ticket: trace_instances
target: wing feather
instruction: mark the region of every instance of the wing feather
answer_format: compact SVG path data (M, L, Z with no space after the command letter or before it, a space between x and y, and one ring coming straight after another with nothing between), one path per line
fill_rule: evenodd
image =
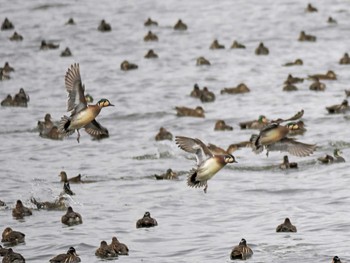
M267 146L266 147L268 151L275 151L288 152L292 155L300 157L303 157L311 155L316 149L316 145L312 144L307 144L300 142L294 140L290 138L284 138L278 142L271 144Z
M104 135L108 136L109 134L108 130L99 123L94 119L93 121L84 127L86 132L89 134L93 136L97 136Z
M82 83L80 73L79 64L74 63L70 68L69 68L65 76L65 86L68 93L67 111L70 111L75 110L75 112L79 112L87 106L86 100L84 94L85 89Z
M176 136L175 140L177 145L183 150L187 152L195 154L197 159L197 164L201 163L205 160L211 157L213 157L213 155L211 152L204 143L200 140L182 136Z

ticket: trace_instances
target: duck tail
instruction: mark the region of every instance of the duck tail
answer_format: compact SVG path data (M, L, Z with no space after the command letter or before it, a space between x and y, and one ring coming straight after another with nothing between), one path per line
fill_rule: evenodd
M65 116L63 116L60 121L58 127L59 132L65 136L68 136L74 133L75 130L69 130L69 126L71 122L71 119L69 117Z
M260 144L260 136L258 135L253 134L250 139L252 150L257 154L261 153L263 150L263 145Z
M191 169L188 175L187 181L187 185L190 187L198 188L206 186L206 181L200 181L196 180L197 172L197 170L196 169L192 169L192 171Z

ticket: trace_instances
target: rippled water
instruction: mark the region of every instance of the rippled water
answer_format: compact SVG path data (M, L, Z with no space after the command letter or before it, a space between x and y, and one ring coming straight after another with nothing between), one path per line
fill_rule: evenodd
M76 194L69 202L76 211L82 213L84 224L73 227L62 226L60 219L64 211L33 211L33 216L18 221L12 218L10 209L0 211L1 232L7 225L26 234L26 243L13 248L31 262L46 262L55 255L66 251L71 246L75 247L83 262L99 262L94 253L101 240L110 241L113 234L129 246L130 255L118 259L127 262L228 262L231 249L244 237L255 253L249 262L329 262L337 254L343 262L349 259L349 212L350 198L348 188L350 181L348 164L321 165L314 160L339 146L347 160L350 152L349 121L342 115L328 115L324 107L339 103L344 99L344 89L349 89L349 66L342 66L337 63L350 46L350 1L316 1L317 13L305 13L305 1L148 1L63 1L14 1L1 4L0 21L7 17L15 24L15 30L25 38L21 43L14 43L8 40L14 31L0 31L0 63L7 61L16 69L10 81L0 81L0 98L17 93L22 86L30 97L29 108L1 108L0 197L11 209L19 198L27 205L31 196L44 201L52 200L63 190L57 174L64 169L70 177L79 173L97 182L70 186ZM238 122L255 119L262 113L271 118L288 117L302 109L306 110L304 118L308 131L297 139L307 143L318 143L318 151L308 158L289 157L299 163L299 170L284 172L278 168L284 153L271 152L268 158L263 154L257 155L247 148L234 153L238 163L228 166L209 182L208 193L186 187L186 175L175 181L157 181L152 177L170 168L181 173L193 168L194 161L171 141L155 142L154 137L162 125L175 135L193 136L226 148L229 144L247 140L254 131L239 129ZM98 119L110 131L110 138L95 142L83 130L80 145L76 141L76 134L62 141L45 140L37 135L36 124L48 111L56 121L66 112L66 97L64 76L67 69L74 62L80 63L81 74L87 90L95 99L106 97L117 107L103 109ZM301 77L330 70L337 72L338 81L326 81L326 92L313 92L308 89L310 80L298 85L299 92L287 93L282 91L283 83L289 73ZM189 95L194 83L207 87L216 94L216 102L203 104ZM205 119L175 117L175 106L193 107L202 105L207 113ZM151 229L135 229L135 222L148 210L157 219L159 226ZM142 42L149 29L142 25L149 16L158 21L159 27L150 28L160 38L157 43ZM275 228L288 216L298 229L298 234L275 234ZM243 95L219 95L222 88L235 86L243 81L252 91ZM216 132L212 129L217 119L223 119L235 129L230 132ZM301 30L317 36L317 43L303 43L296 40ZM41 39L61 44L59 50L39 51ZM120 63L126 59L139 65L139 70L127 72L120 71ZM270 50L270 56L256 56L253 52L261 40ZM96 30L101 18L112 24L112 33L102 33ZM180 17L190 28L184 32L175 32L172 27ZM196 67L195 63L198 56L204 56L211 61L211 67ZM301 57L305 64L299 67L284 67L280 65ZM159 59L146 61L143 57L151 47L159 54ZM208 50L215 37L227 47L223 50ZM246 50L229 50L234 39L247 45ZM70 47L74 57L63 58L58 55L66 46ZM329 25L326 21L330 15L339 21L337 25ZM76 26L63 25L71 16L76 20Z

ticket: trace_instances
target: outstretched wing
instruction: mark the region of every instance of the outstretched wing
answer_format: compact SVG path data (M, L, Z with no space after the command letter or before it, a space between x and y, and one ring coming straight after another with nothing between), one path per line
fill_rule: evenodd
M187 152L195 154L197 159L197 163L198 165L204 161L205 160L213 156L211 152L203 142L198 139L189 138L189 137L180 136L176 136L175 140L177 145L183 150Z
M75 63L69 68L65 76L65 86L68 93L67 111L73 111L78 112L87 107L86 98L85 100L84 91L85 90L81 80L79 65Z
M108 130L99 123L94 119L93 121L84 127L86 132L92 136L94 136L94 137L103 135L108 136L109 134Z
M294 156L303 157L311 155L316 149L316 145L311 144L307 144L296 141L290 138L283 138L283 139L275 143L271 144L267 146L266 147L268 151L275 151L288 152Z
M302 110L298 112L293 116L287 119L282 119L280 118L276 120L272 120L271 123L277 123L279 124L283 122L292 121L300 119L304 114L304 110L302 108Z

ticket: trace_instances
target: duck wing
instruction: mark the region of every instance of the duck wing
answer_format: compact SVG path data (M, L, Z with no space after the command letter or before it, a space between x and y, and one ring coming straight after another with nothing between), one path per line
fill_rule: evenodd
M79 112L87 107L87 103L84 94L85 88L81 80L79 65L75 63L69 68L65 76L65 86L68 93L67 111L72 111L73 109L74 113L75 113Z
M273 123L277 123L279 124L283 122L298 120L298 119L302 118L303 114L304 116L304 111L302 108L302 110L298 112L293 116L287 119L280 119L280 118L276 120L270 121Z
M175 140L177 145L183 150L187 152L195 154L197 159L197 165L198 165L207 159L214 156L213 155L212 153L208 148L201 140L182 136L176 136Z
M288 152L294 156L303 157L311 155L316 149L316 145L312 144L308 144L302 143L286 137L279 141L275 143L266 146L267 150L270 151L275 151Z
M93 121L84 127L86 132L92 136L97 136L104 135L108 136L109 134L108 129L104 127L98 122L94 119Z

